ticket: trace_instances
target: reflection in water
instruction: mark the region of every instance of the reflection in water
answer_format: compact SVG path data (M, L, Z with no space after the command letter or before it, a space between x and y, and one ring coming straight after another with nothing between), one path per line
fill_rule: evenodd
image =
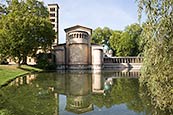
M92 92L97 93L102 93L105 91L103 89L104 79L101 73L102 72L98 70L94 70L96 71L93 71L92 76Z
M75 114L82 114L80 113L89 114L96 114L103 115L108 113L113 115L116 114L141 115L145 114L150 115L152 110L147 108L147 104L143 101L139 94L139 85L137 76L141 74L138 72L110 72L112 71L105 72L95 71L91 72L85 71L70 71L66 72L62 71L60 72L32 74L22 77L16 79L7 86L1 89L0 94L0 114L3 110L7 115L33 115L37 114L40 115L44 115Z
M90 111L93 109L93 106L90 101L91 95L91 76L90 78L89 74L83 74L79 73L77 74L69 74L67 77L66 81L66 85L67 91L66 90L67 99L67 103L66 110L69 111L76 113L81 113L85 112Z

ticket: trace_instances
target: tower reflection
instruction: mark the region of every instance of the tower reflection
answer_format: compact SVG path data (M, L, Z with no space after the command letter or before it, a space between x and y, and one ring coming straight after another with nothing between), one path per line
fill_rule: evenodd
M52 108L54 107L54 115L58 115L61 114L61 111L66 111L74 113L79 114L91 111L93 111L94 107L94 106L97 102L93 103L93 96L99 94L100 98L105 97L104 95L106 95L110 93L112 87L116 86L118 79L116 78L125 77L135 77L135 78L140 75L140 73L136 71L130 72L126 71L122 72L116 71L118 72L112 72L108 71L108 72L104 71L94 70L92 72L88 71L75 71L48 73L40 73L37 75L29 75L24 77L18 78L11 83L12 87L14 85L20 88L22 85L22 87L26 87L30 93L32 97L33 98L38 97L39 100L42 100L42 97L46 97L51 95L54 97L52 98L46 98L48 102L49 101L53 102L55 104L52 104ZM32 94L33 88L34 88L35 93ZM61 98L63 94L63 101ZM61 105L63 102L63 106ZM43 101L39 102L42 103ZM99 100L98 103L100 102Z
M94 110L93 109L93 105L90 101L91 95L91 78L89 74L81 73L77 73L79 74L70 74L66 77L67 79L66 85L67 89L67 95L66 93L67 99L67 101L66 110L71 112L79 114L84 113L90 111Z

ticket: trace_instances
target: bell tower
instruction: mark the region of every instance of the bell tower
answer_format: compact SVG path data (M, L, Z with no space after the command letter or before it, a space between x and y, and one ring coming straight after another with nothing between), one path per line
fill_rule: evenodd
M58 4L48 4L49 18L52 24L53 28L56 33L54 41L52 45L53 46L54 46L58 45L59 39L59 8Z

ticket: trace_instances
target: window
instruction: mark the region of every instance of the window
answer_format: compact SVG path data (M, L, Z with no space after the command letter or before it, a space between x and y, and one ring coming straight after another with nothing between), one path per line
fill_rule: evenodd
M55 8L50 8L50 11L55 11Z
M55 13L50 13L50 17L55 17Z
M31 59L29 59L29 62L31 62Z
M55 19L50 19L51 22L55 22Z
M53 44L55 41L55 39L53 39Z
M55 24L52 24L53 27L55 27Z

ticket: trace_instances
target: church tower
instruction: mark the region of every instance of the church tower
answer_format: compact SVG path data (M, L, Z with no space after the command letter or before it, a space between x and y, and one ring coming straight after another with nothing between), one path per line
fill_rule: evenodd
M53 28L56 33L54 41L52 46L54 46L58 45L59 39L59 8L58 4L48 4L49 17L51 22L53 26Z

